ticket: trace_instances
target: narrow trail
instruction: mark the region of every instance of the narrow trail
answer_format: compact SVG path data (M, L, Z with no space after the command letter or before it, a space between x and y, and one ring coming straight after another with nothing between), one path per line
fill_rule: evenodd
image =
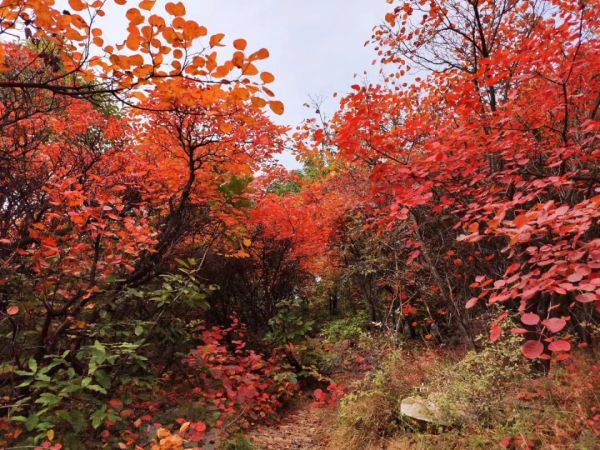
M254 444L258 450L322 450L327 448L335 412L326 408L314 408L310 406L314 399L310 392L304 392L291 406L289 412L276 424L258 426L247 435L248 440ZM373 367L364 365L364 358L355 353L351 358L346 352L346 360L341 369L331 377L351 392ZM360 363L356 363L358 357Z
M327 444L327 435L324 424L328 416L327 411L310 407L310 399L305 398L276 425L264 425L256 428L248 435L248 439L260 450L316 450L325 449Z

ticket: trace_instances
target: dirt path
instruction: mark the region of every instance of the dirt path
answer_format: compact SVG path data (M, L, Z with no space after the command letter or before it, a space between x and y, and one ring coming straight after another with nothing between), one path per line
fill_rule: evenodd
M326 442L327 434L325 431L324 422L328 413L320 409L315 409L310 407L310 399L304 398L299 402L298 406L284 417L278 424L267 426L268 425L261 426L253 430L247 437L259 450L318 450L326 448Z
M326 450L336 412L325 408L311 408L311 403L315 400L311 392L303 392L290 407L289 412L283 416L280 423L258 426L247 434L247 439L255 445L258 450ZM365 357L357 352L347 348L341 353L345 355L340 367L331 377L349 392L353 391L364 377L373 369L371 363L365 361Z

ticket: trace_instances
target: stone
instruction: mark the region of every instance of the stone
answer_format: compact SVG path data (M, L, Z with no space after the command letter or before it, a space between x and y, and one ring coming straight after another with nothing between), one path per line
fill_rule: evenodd
M400 410L401 414L408 417L421 421L438 424L442 424L441 415L438 407L431 400L418 397L407 397L401 401Z

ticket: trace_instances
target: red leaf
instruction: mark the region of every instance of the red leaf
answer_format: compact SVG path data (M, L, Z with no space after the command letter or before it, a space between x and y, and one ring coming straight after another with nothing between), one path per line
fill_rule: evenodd
M540 318L537 314L533 313L526 313L521 316L521 322L525 324L525 325L529 325L531 326L536 325L540 322Z
M500 337L502 333L502 331L499 325L495 323L491 326L490 334L490 338L491 342L496 342Z
M123 406L123 404L121 400L117 399L111 399L108 403L112 408L117 409L121 409Z
M570 343L568 341L562 340L556 340L549 344L548 349L553 352L566 352L570 351L571 347Z
M583 277L581 273L576 272L574 273L573 273L567 277L567 280L572 283L580 281Z
M552 318L542 321L542 324L552 333L557 333L561 331L566 325L566 321L564 319L560 318Z
M596 301L596 295L593 293L586 293L576 296L576 300L582 303L590 303Z
M9 316L13 316L19 313L19 307L14 305L9 307L8 307L6 311Z
M510 330L513 334L522 335L527 333L529 331L523 328L514 328Z
M541 342L534 340L527 340L522 347L522 352L525 357L529 359L534 359L539 358L542 354L544 350L544 346Z
M466 303L465 307L466 309L470 309L476 306L479 300L479 298L475 297L473 297Z

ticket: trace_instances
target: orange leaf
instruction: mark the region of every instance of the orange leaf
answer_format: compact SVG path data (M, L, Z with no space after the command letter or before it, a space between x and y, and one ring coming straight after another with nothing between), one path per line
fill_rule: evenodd
M223 33L219 33L210 37L210 39L209 43L210 47L220 46L221 45L220 43L222 39L223 39L225 35Z
M518 216L514 218L514 224L516 228L521 228L531 221L531 220L527 215L523 214Z
M269 57L269 52L267 49L263 48L252 54L249 58L252 61L265 59Z
M236 39L233 43L234 48L241 51L245 50L247 43L245 39Z
M262 81L266 84L271 83L275 80L275 78L271 73L267 72L262 72L260 76Z
M153 8L156 2L156 0L144 0L139 4L139 8L149 11Z
M167 11L170 15L177 16L181 16L185 15L186 12L184 4L182 2L174 3L170 2L165 5L166 12Z
M250 76L257 75L259 72L257 68L253 64L249 63L244 67L243 72L243 74L246 75Z
M71 8L75 11L82 11L86 9L88 5L81 0L69 0L69 4Z
M272 111L276 114L281 116L284 112L284 106L282 102L278 101L269 101L269 106Z

